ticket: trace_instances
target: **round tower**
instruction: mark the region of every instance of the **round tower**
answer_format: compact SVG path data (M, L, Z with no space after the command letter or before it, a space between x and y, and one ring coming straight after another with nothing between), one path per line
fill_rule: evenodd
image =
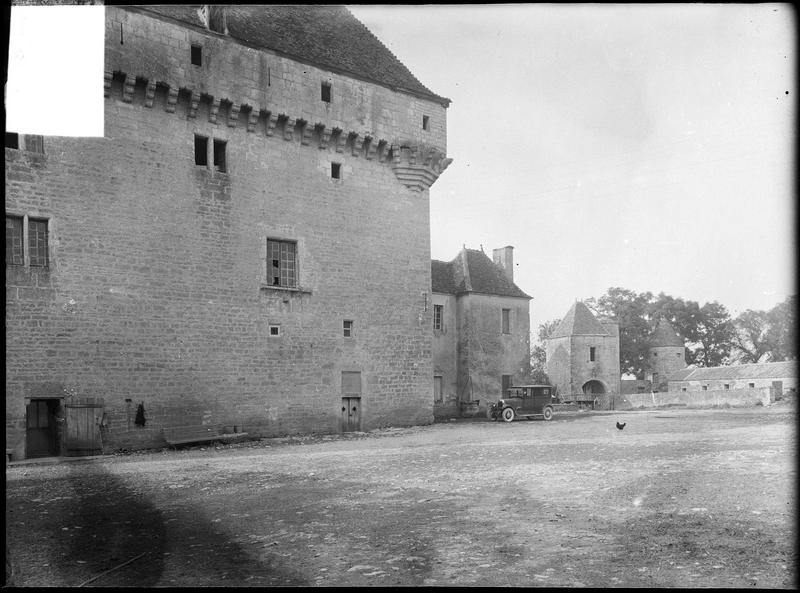
M648 361L651 374L650 378L654 390L666 391L668 378L675 372L686 368L685 347L682 341L670 324L666 319L661 318L651 339L651 343L648 352Z

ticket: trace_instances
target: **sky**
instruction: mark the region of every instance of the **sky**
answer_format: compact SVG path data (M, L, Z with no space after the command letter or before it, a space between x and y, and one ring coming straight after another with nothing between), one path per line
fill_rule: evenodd
M615 287L725 305L733 317L748 309L768 310L795 291L794 135L796 130L796 18L791 4L550 4L350 6L351 11L432 91L449 99L447 153L454 161L431 188L431 257L451 261L464 245L491 254L494 247L514 246L515 283L531 297L531 328L535 337L539 324L562 317L576 300L598 297ZM77 135L102 135L102 7L13 7L6 102L9 130L69 136L76 121L85 126ZM26 33L23 13L37 15L36 34ZM59 94L56 110L52 101L52 89L71 89ZM14 123L29 114L31 123Z
M796 129L795 16L790 4L522 5L348 6L351 10L430 90L453 101L447 111L449 167L431 188L431 258L451 261L464 245L491 254L494 247L514 246L515 283L531 297L531 328L535 337L539 323L562 317L576 300L602 296L610 286L665 294L703 303L718 301L734 316L748 309L768 310L795 292L794 135Z

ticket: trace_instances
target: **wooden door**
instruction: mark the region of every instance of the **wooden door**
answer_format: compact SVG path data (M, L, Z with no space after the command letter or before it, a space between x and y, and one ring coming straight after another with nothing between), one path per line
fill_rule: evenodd
M26 407L26 458L54 456L58 454L55 416L58 400L31 400Z
M342 374L342 403L340 427L342 432L361 431L361 372L345 371Z
M88 401L86 402L72 402L65 404L66 420L66 443L67 455L74 456L96 455L102 453L102 449L100 429L100 423L102 419L103 407L102 403Z

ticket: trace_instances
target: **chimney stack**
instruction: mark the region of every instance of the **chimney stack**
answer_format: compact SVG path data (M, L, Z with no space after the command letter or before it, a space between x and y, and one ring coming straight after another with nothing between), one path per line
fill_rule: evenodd
M506 247L498 248L493 250L493 261L503 269L508 279L512 282L514 281L513 277L514 273L513 266L513 246L504 246Z

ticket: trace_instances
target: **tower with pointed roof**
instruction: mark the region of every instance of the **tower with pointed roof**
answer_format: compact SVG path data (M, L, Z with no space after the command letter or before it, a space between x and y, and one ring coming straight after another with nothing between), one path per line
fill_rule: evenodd
M515 285L513 274L513 246L494 249L491 259L484 251L464 248L451 262L432 260L431 265L434 334L433 355L434 389L434 415L440 417L458 415L472 408L478 412L500 397L503 390L526 377L530 353L530 336L529 303L532 298Z
M686 368L685 347L683 342L667 319L661 317L652 335L648 352L648 362L649 370L644 377L651 382L654 391L666 391L668 386L668 378L676 372Z
M620 383L619 334L617 323L609 320L599 321L583 302L575 301L546 342L546 365L549 378L558 389L558 393L563 399L583 401L591 401L598 395L609 393L619 393Z

